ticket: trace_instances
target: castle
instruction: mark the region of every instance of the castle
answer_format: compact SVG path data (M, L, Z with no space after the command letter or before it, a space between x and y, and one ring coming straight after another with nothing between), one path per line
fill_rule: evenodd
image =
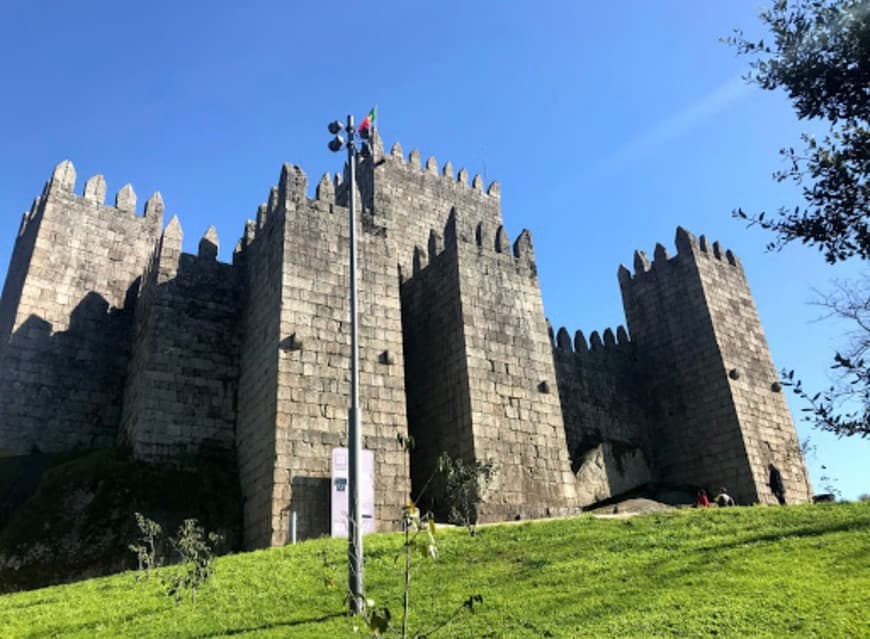
M164 228L162 197L155 193L137 214L135 194L127 184L108 206L103 176L89 178L79 196L73 164L63 161L22 219L0 303L0 456L126 445L139 460L176 463L230 452L244 497L244 544L251 548L287 543L291 511L301 538L328 533L331 449L346 444L349 384L348 199L358 198L360 381L363 445L375 453L376 525L381 531L397 527L408 494L421 491L442 451L467 460L494 461L499 469L478 510L482 521L562 515L647 485L688 489L728 487L739 503L776 503L769 485L770 463L780 470L789 502L809 501L811 491L794 429L740 261L730 252L679 227L673 256L659 243L651 261L638 250L631 270L620 265L618 273L628 327L585 335L560 328L555 335L545 319L530 234L525 230L511 244L502 224L499 187L430 159L394 146L388 155L375 133L372 157L359 161L357 193L350 193L346 179L322 177L311 200L303 171L284 164L278 184L246 225L229 264L217 262L218 238L212 228L201 239L197 255L182 253L182 227L174 216ZM417 444L409 454L403 445L410 434Z

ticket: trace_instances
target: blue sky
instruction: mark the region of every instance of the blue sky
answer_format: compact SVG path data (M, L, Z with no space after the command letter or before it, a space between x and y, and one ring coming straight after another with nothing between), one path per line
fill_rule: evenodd
M677 224L729 247L743 260L777 367L797 368L809 386L821 388L841 326L815 320L821 313L806 303L834 278L857 277L861 265L827 266L817 251L799 245L771 255L763 250L770 237L730 219L732 208L769 209L796 201L793 188L772 182L780 147L797 144L800 127L785 97L747 86L739 79L749 63L717 40L740 26L751 36L762 35L756 2L631 1L616 3L556 2L319 3L306 9L287 2L55 2L0 4L0 273L4 278L19 221L56 163L69 157L77 168L80 186L92 174L105 174L110 195L131 181L142 205L153 190L162 192L169 215L178 213L190 252L210 223L217 226L224 260L287 160L304 167L312 190L322 172L338 169L340 160L326 149L325 122L352 112L359 118L376 102L379 106L379 128L387 146L398 140L404 147L500 181L505 222L511 236L532 229L546 311L554 326L589 332L625 322L615 272L639 247L650 253L658 241L672 249ZM829 437L798 422L800 437L811 436L819 451L808 462L815 488L823 492L823 474L832 477L846 499L870 491L869 441ZM796 418L801 405L789 397Z

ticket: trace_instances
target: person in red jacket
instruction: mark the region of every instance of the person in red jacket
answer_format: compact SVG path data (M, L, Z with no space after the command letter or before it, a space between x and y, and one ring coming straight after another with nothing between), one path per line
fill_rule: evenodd
M710 508L710 502L706 493L705 490L702 489L698 491L695 504L695 507L700 508Z

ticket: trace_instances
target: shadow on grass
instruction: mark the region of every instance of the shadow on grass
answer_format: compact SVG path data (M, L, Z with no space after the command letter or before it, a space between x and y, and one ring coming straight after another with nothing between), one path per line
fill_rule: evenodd
M58 598L43 598L12 605L7 608L12 611L30 608L37 606L55 604L61 600Z
M774 532L745 536L739 536L735 539L720 543L715 543L698 546L696 550L704 552L712 552L737 548L749 544L768 542L774 542L790 538L815 537L835 533L870 529L870 517L860 517L844 522L834 523L826 525L805 526L801 528L787 529L780 532Z
M74 625L66 625L47 628L25 635L23 639L41 639L47 636L62 636L76 632L83 631L92 630L106 625L106 619L96 619L96 620ZM142 618L152 616L159 613L160 611L148 610L132 613L111 620L113 621L130 622Z
M745 548L757 544L773 544L791 539L806 538L822 538L827 535L837 533L862 531L870 528L870 517L858 517L847 521L837 522L821 525L809 525L798 528L785 529L781 531L758 534L739 535L735 538L718 542L703 543L697 546L683 547L677 552L677 556L649 561L639 568L638 572L642 574L659 574L663 579L666 574L669 581L694 574L701 574L711 558L721 556L721 553Z
M246 633L279 628L288 628L310 624L325 622L336 618L345 617L347 613L341 612L316 617L312 618L281 622L276 622L246 627L215 631L207 634L196 635L196 639L205 639L246 634Z
M286 628L324 622L333 619L346 616L344 612L335 613L307 619L269 623L254 626L221 630L216 630L207 634L195 635L196 639L203 639L241 635L252 632L277 628ZM58 628L44 629L37 632L26 635L25 639L38 639L46 636L46 632L51 633L51 636L61 636L65 633L73 633L90 630L106 624L106 620L95 620L90 622ZM161 614L160 611L149 610L126 615L115 620L124 623L132 622L138 619Z

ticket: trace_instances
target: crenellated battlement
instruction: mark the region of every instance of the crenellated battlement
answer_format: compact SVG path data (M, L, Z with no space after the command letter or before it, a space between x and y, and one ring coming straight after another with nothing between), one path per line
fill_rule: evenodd
M236 245L233 254L233 262L241 258L248 247L252 245L263 230L267 228L273 221L284 214L289 210L295 210L300 203L308 202L307 191L307 176L300 166L288 163L283 163L277 184L270 187L266 200L258 205L254 218L245 221L243 232ZM317 187L317 195L316 200L326 199L329 191L323 186L323 177ZM328 173L323 176L328 179Z
M622 264L618 268L618 278L621 283L626 283L653 271L664 272L669 268L687 260L697 262L702 259L712 259L742 270L742 264L730 249L724 251L718 242L709 243L706 237L702 234L699 239L682 227L677 227L675 242L678 255L671 257L666 247L659 243L655 245L652 262L643 250L635 250L633 261L634 273Z
M54 196L70 198L105 208L113 208L119 213L132 214L131 217L141 218L152 222L158 220L162 221L164 206L160 193L156 192L147 200L141 216L137 214L137 196L131 184L125 184L115 193L114 204L110 207L105 202L107 191L107 186L104 176L100 174L91 177L85 182L81 195L75 192L77 179L75 167L70 160L64 160L55 167L51 177L46 183L40 200Z
M17 235L17 239L23 237L27 230L31 222L35 219L44 203L44 196L36 196L34 199L29 210L23 212Z
M482 197L500 199L500 184L493 180L485 190L483 179L479 174L475 174L469 184L469 173L464 167L459 169L458 173L454 174L453 163L448 160L439 171L437 159L433 156L429 156L426 163L422 166L420 150L413 148L408 154L406 159L403 154L402 144L395 141L388 156L384 154L383 159L393 167L400 167L407 171L436 181L441 185L447 184L457 188L465 188L479 193ZM377 141L374 146L378 148L381 144Z
M336 208L347 208L347 181L337 172L334 177L326 171L316 185L313 199L307 196L307 176L301 167L286 162L282 167L278 183L270 187L267 199L258 206L254 219L245 221L244 231L235 245L233 261L241 259L247 249L266 228L277 218L284 219L286 213L305 209L303 214L334 213ZM364 229L368 229L374 225L369 224L370 211L362 210L360 216L364 223ZM345 217L337 218L335 224L343 224ZM347 172L346 162L343 171Z
M23 213L18 233L18 238L24 234L31 223L43 209L46 202L53 198L64 199L64 206L74 203L83 205L81 210L88 210L98 206L98 210L113 211L126 214L129 218L142 220L152 227L162 224L164 205L160 192L155 192L146 202L141 216L136 213L137 196L131 184L126 184L117 191L112 207L106 204L107 185L104 176L100 174L90 177L84 184L81 194L75 193L77 178L76 170L71 160L65 160L56 165L50 178L45 184L41 194L34 199L30 209Z
M155 244L150 258L143 272L139 292L141 296L148 297L148 290L153 285L162 283L172 279L177 275L179 261L182 252L183 232L178 216L174 215L162 232Z
M154 245L152 254L142 274L141 283L138 290L140 296L139 306L150 304L151 289L176 279L182 269L224 269L235 266L235 259L241 250L238 244L234 253L234 261L232 265L218 261L219 239L215 226L209 226L199 241L197 254L183 253L183 231L179 218L174 214ZM254 223L249 221L249 226Z
M611 328L606 328L600 335L597 330L590 333L588 341L582 330L577 330L572 338L568 330L561 326L554 336L552 327L547 323L552 347L557 353L572 354L579 356L593 355L600 353L628 353L634 348L626 330L622 325L618 326L615 333Z
M534 266L535 259L530 230L523 229L511 246L509 237L503 225L496 226L486 220L474 220L463 214L458 207L452 207L444 231L445 245L460 243L473 244L481 251L510 256L517 260L523 260Z
M527 266L535 273L535 259L530 232L526 228L518 235L512 246L507 232L501 224L496 229L487 221L479 221L471 220L456 207L452 207L443 231L430 229L426 247L414 245L412 257L412 273L416 275L449 248L457 248L460 244L476 246L480 255L491 254L509 259L517 266Z

